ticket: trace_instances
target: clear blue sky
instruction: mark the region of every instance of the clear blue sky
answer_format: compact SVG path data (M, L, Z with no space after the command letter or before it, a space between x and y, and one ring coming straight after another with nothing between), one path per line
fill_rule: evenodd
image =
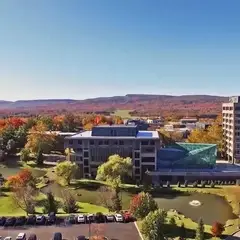
M128 93L167 94L181 95L186 94L206 94L229 95L240 94L240 0L110 0L0 0L0 99L9 100L23 99L66 98L81 99L100 96L124 95Z

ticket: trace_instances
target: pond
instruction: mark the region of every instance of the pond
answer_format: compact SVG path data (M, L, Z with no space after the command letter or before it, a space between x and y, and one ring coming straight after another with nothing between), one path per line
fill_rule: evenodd
M159 198L155 198L160 208L167 210L174 209L196 222L198 221L200 217L203 219L204 223L211 225L216 221L224 223L229 219L233 219L237 217L233 213L231 207L226 200L222 197L211 194L195 193L188 193L190 194L185 194L173 197L167 196Z
M176 194L166 194L156 197L155 198L160 208L167 210L174 209L196 222L198 221L201 216L205 224L211 225L216 221L224 223L229 219L233 219L237 217L232 213L232 208L225 199L219 196L214 195L210 194L194 193L182 193L180 192ZM80 193L83 195L76 198L80 201L92 203L98 205L98 198L96 195L96 191L87 190L82 188L73 192L76 193ZM64 188L60 186L56 183L52 183L41 190L44 192L52 191L55 196L61 197L63 193ZM128 202L126 208L129 207L131 196L127 196L125 192L123 201ZM189 204L192 202L192 205Z

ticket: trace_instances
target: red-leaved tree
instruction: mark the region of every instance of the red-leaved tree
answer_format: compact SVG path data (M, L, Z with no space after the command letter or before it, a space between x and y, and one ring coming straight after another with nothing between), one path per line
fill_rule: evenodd
M158 208L157 204L153 198L151 194L143 192L140 193L134 196L133 197L130 204L130 211L134 216L134 217L143 219L143 218L147 216L149 212L154 211Z
M218 237L221 236L222 232L225 230L224 225L218 222L215 222L212 226L211 230L212 234L214 237Z

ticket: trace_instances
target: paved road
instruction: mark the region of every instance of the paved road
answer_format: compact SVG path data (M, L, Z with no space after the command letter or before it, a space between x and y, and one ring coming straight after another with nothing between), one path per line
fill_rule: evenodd
M19 232L25 232L28 237L31 233L35 233L38 237L39 240L48 240L52 239L54 232L61 232L64 239L69 240L74 240L78 235L82 235L89 236L89 224L81 224L83 225L60 226L46 226L32 227L8 228L4 228L0 229L0 237L12 236L14 240ZM110 240L141 240L141 239L135 226L134 223L129 223L125 224L119 223L109 223L105 224L91 224L90 230L92 235L103 235L107 236Z

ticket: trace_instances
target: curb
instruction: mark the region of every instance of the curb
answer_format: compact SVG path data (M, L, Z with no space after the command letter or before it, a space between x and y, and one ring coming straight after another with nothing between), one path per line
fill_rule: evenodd
M141 240L145 240L144 239L140 231L136 222L134 222L134 224L136 228L141 239Z

